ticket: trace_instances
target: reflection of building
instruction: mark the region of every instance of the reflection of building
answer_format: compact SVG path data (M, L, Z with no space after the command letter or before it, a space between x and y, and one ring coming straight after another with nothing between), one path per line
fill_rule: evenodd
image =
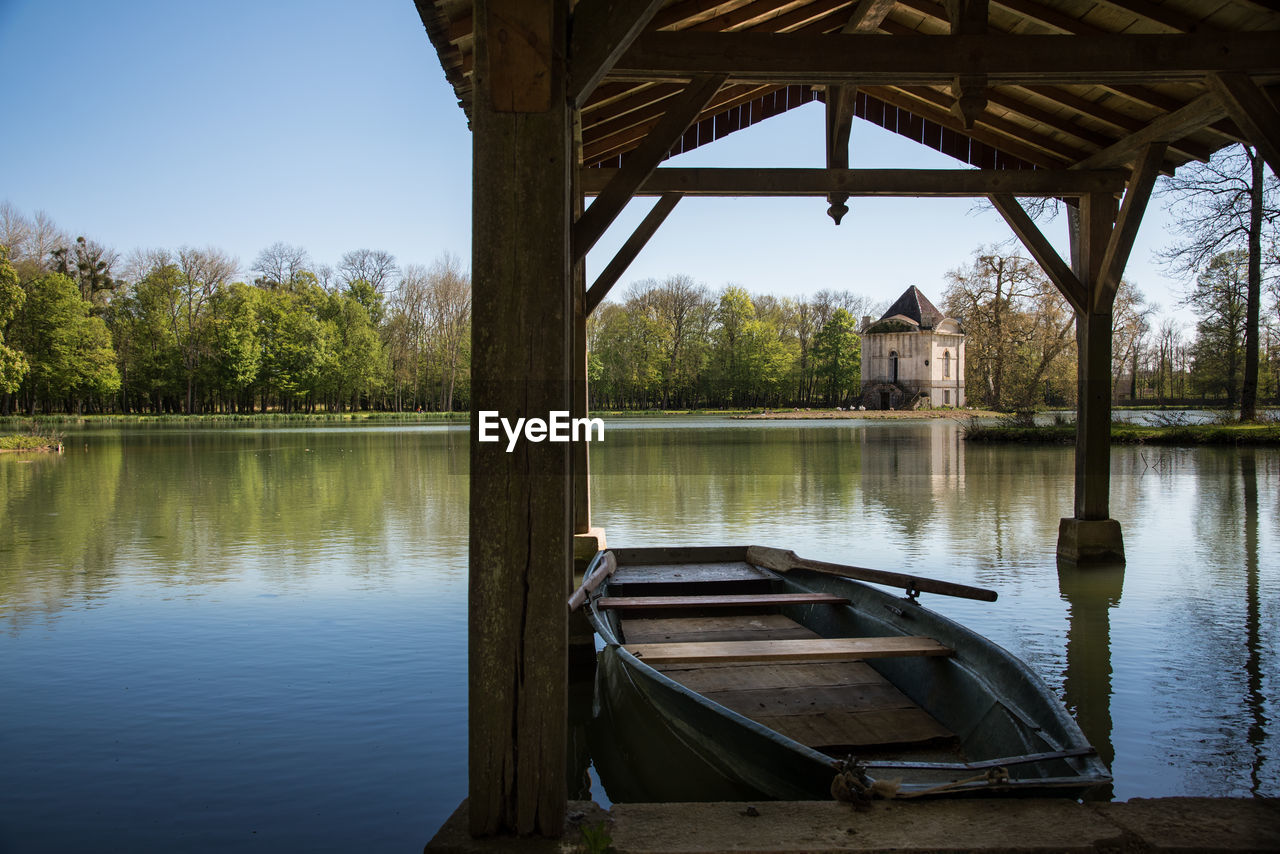
M869 409L895 409L940 406L964 407L965 403L964 380L964 336L958 321L945 317L915 286L911 286L875 323L864 317L862 332L862 403Z

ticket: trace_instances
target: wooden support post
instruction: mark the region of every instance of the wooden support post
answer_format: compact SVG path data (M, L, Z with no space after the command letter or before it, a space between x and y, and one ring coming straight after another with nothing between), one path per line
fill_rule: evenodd
M587 417L589 402L588 377L587 320L591 310L587 303L585 258L574 259L572 271L573 323L572 400L571 417L577 419ZM590 533L589 458L589 442L576 440L572 445L573 497L573 532L575 536ZM573 180L573 214L575 219L580 216L585 206L585 199L577 178L578 169L574 168ZM575 165L580 162L580 157L574 156ZM575 150L580 150L580 143L575 142Z
M1095 193L1082 197L1078 208L1071 210L1072 266L1075 275L1087 289L1086 311L1077 311L1078 379L1077 432L1075 463L1075 511L1073 517L1061 520L1057 554L1070 562L1123 561L1123 545L1119 524L1109 517L1109 458L1110 450L1112 301L1099 298L1103 260L1116 216L1116 204L1112 195Z
M469 595L469 821L471 834L563 834L566 805L567 619L565 604L571 567L571 482L569 444L520 441L509 454L504 442L479 442L478 411L495 410L503 417L547 417L550 411L571 409L570 378L573 352L570 241L571 112L565 69L569 0L476 0L476 62L473 113L473 292Z

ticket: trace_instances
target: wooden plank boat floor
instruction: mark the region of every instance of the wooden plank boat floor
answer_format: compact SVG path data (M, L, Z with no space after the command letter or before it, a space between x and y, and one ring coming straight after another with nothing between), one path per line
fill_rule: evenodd
M761 664L671 665L658 667L664 674L717 703L812 748L838 755L842 751L892 745L935 745L945 741L955 741L955 736L865 662L848 661L840 662L797 662Z

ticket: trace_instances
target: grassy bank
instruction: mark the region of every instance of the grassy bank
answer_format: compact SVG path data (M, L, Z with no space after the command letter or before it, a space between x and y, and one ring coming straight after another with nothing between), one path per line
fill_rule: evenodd
M60 440L38 435L28 435L11 434L7 435L0 435L0 453L26 451L59 451L63 448Z
M996 417L1000 414L992 411L945 409L898 410L796 410L783 409L766 411L762 410L751 413L733 416L739 418L755 420L825 420L848 419L895 419L899 420L918 419L959 419Z
M1111 441L1116 444L1180 445L1225 445L1280 446L1280 424L1187 424L1160 426L1137 425L1117 422L1111 425ZM964 434L966 441L996 443L1073 444L1077 433L1074 424L1060 424L1041 426L1030 426L999 424L991 425L973 424L966 427Z
M23 422L35 422L42 425L70 426L81 425L133 425L137 424L202 425L224 425L251 426L256 424L278 426L315 424L372 423L431 423L468 422L469 415L465 412L374 412L339 413L291 413L211 414L185 415L178 414L42 415L18 418L0 418L0 427L8 427Z

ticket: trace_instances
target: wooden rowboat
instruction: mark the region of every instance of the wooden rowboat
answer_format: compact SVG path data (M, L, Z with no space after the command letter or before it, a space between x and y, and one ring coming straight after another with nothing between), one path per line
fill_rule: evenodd
M1062 704L1024 663L991 641L916 602L921 590L993 600L995 593L937 580L804 560L790 551L753 547L619 549L597 555L569 606L587 605L587 616L601 639L590 749L610 798L616 801L801 799L944 796L1005 793L1078 796L1091 787L1111 781L1107 769ZM855 578L906 588L906 598L883 592Z

